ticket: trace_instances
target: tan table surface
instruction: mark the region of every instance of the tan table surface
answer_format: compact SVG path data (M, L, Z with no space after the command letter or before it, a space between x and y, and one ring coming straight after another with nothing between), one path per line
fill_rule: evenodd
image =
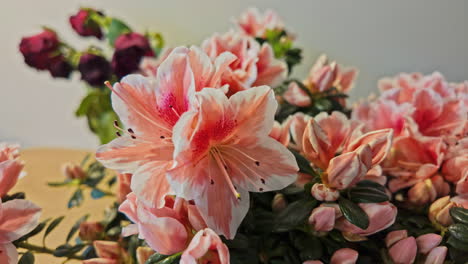
M51 187L47 186L47 182L54 181L60 181L64 179L61 170L62 163L70 162L78 164L84 158L87 153L92 153L92 151L54 148L33 148L21 150L21 158L26 164L25 168L27 175L21 179L12 191L15 192L22 191L26 193L26 199L31 200L39 206L43 208L41 220L44 220L50 217L66 216L62 222L47 238L46 243L49 248L53 248L64 243L69 230L78 218L88 213L90 214L89 220L99 220L103 218L103 212L105 207L111 204L113 198L104 198L97 200L92 200L89 196L88 192L84 192L85 202L79 208L67 209L67 203L74 190L73 188L61 187ZM36 264L58 264L63 262L64 258L57 258L38 254L36 257ZM42 233L29 241L33 244L41 245ZM78 261L70 261L69 263L81 263Z

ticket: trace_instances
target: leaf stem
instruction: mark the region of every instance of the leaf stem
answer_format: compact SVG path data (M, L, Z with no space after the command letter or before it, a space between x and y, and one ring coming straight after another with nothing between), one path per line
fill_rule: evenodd
M41 254L47 254L54 255L52 254L56 251L54 250L43 246L39 246L27 243L28 242L21 242L17 244L17 247L20 248L26 249L33 252ZM71 255L66 257L69 259L83 260L84 258L80 256L75 255Z

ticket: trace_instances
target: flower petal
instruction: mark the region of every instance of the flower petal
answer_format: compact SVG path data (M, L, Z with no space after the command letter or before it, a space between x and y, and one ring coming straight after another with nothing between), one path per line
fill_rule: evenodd
M16 247L11 243L3 243L5 244L0 244L0 263L9 264L17 264L18 262L18 253Z
M2 204L2 216L0 220L0 243L5 243L10 242L16 240L26 234L33 230L38 224L41 212L41 208L29 201L16 199L14 200L8 201Z

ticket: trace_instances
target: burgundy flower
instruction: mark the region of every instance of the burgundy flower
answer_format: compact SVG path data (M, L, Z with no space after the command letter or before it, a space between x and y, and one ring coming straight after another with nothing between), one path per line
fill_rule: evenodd
M84 53L80 58L78 69L81 74L81 79L85 81L92 86L101 86L105 81L109 80L112 73L111 65L104 57L88 53Z
M113 56L112 63L112 67L115 74L120 78L126 75L138 70L141 59L145 56L153 57L155 55L152 49L151 49L149 41L142 35L138 33L128 33L120 36L116 39L115 44L115 52Z
M52 61L55 54L59 46L59 42L56 33L49 30L45 30L38 34L28 37L22 38L19 48L20 52L23 54L25 62L28 65L39 70L43 70L47 69Z
M73 70L73 68L66 60L62 55L60 55L51 59L50 63L47 68L52 77L57 78L68 78Z
M77 33L81 36L85 37L89 36L93 36L99 39L103 38L102 37L102 32L98 24L94 21L90 19L88 19L90 15L90 11L82 9L78 11L78 13L74 15L69 18L69 21L72 27L75 31Z

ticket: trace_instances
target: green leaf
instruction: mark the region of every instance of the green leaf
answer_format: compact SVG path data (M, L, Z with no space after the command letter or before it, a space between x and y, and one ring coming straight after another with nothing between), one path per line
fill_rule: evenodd
M73 236L78 230L81 224L82 223L88 219L89 215L90 214L83 216L77 220L70 230L66 238L66 243L68 243Z
M164 259L168 257L168 255L163 255L158 253L154 253L156 254L151 255L145 263L146 264L155 264Z
M181 254L167 255L163 255L156 253L155 253L144 263L147 264L172 264L179 263L180 255Z
M43 242L44 242L47 236L61 223L64 218L64 216L60 216L52 221L47 228L44 234L43 238Z
M450 214L452 218L455 222L462 223L468 225L468 209L467 209L460 207L452 207L450 210Z
M313 208L316 206L317 202L316 200L299 200L290 204L282 211L276 216L274 224L273 230L277 232L284 232L295 228L299 225L304 224L306 219L308 218Z
M357 203L378 203L387 201L390 199L386 193L385 188L381 185L377 183L371 181L365 180L366 181L359 182L356 186L351 188L348 193L351 201Z
M47 224L47 223L50 219L50 218L38 224L38 226L32 230L32 231L15 241L15 242L19 242L27 240L29 238L34 236L39 233L44 229Z
M125 24L124 22L118 19L114 18L113 17L109 25L107 33L107 37L110 45L114 47L115 41L120 35L131 32L131 31L130 27Z
M465 243L468 243L468 225L460 224L454 224L450 226L449 226L448 230L451 235L458 240L459 240Z
M64 245L58 246L53 253L54 256L57 257L67 257L72 255L78 252L87 246L84 244L78 244L74 246L68 245L70 244L66 244Z
M460 250L467 252L468 252L468 243L461 241L452 236L450 236L447 241L447 245L448 244L457 249Z
M300 171L301 172L309 174L313 176L316 176L317 174L311 166L309 161L299 153L297 151L290 149L290 150L294 155L296 159L296 161L299 167Z
M32 252L31 251L27 251L27 252L23 254L23 255L19 260L18 264L34 264L35 260L35 258Z
M318 110L323 111L327 111L332 108L332 103L328 100L324 98L320 98L320 99L315 100L314 105Z
M67 182L63 181L65 182L48 182L47 185L51 187L59 187L67 185L71 184L69 183L71 182Z
M343 214L344 217L352 224L362 229L366 229L369 225L369 220L368 216L361 207L347 199L341 197L338 202L339 204L340 209Z
M70 199L68 203L68 208L76 207L81 205L83 201L83 194L81 189L77 189Z
M92 189L91 194L92 199L99 199L105 196L105 193L102 191L98 189Z

